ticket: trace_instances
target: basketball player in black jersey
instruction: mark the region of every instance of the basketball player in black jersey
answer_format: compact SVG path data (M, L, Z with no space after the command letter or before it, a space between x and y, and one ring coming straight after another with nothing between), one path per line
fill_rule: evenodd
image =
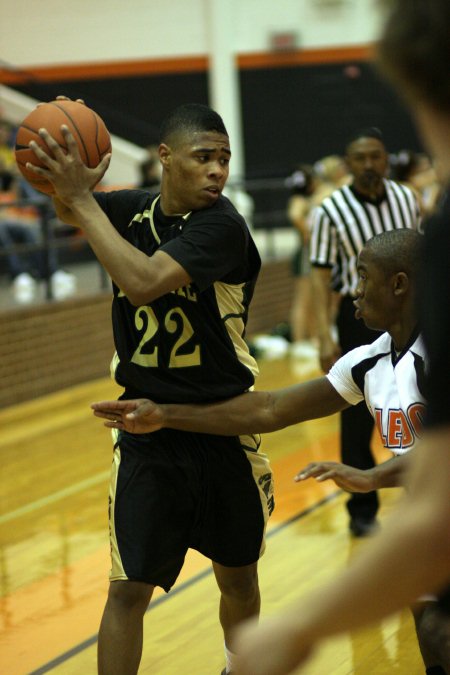
M220 116L205 105L189 104L176 109L163 123L159 153L162 169L161 193L153 195L141 190L91 193L107 168L108 157L95 169L87 169L81 161L74 139L65 129L68 151L66 156L44 129L42 135L53 154L53 159L33 144L36 155L45 162L46 168L34 170L54 183L58 216L64 221L82 227L95 254L113 280L112 316L116 353L111 364L114 377L124 390L121 398L148 397L161 402L208 402L242 393L253 385L258 368L243 339L248 309L261 261L245 222L229 200L221 195L228 176L231 151L227 132ZM241 620L259 614L260 600L256 564L264 549L265 526L273 505L272 475L266 456L259 452L259 437L208 436L164 429L160 433L141 436L120 431L116 438L110 492L110 521L112 564L109 594L99 633L99 672L104 675L137 673L142 651L143 616L157 584L169 592L181 569L188 548L195 548L211 560L220 592L220 620L225 634L226 674L233 670L235 656L229 649L230 630Z

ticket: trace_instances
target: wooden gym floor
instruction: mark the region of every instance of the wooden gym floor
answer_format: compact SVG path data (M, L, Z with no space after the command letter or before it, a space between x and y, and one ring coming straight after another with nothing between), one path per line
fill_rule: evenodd
M55 675L88 675L96 673L96 636L108 586L109 556L107 530L107 499L111 445L109 433L89 411L90 402L117 396L118 388L106 378L0 411L0 458L0 675L17 675L51 673ZM348 537L345 497L333 484L293 483L293 475L311 459L337 459L337 420L336 416L265 435L262 449L271 457L276 483L276 507L268 531L267 550L260 563L263 615L280 609L299 595L335 575L365 542ZM144 654L139 672L157 675L219 675L224 663L222 638L218 620L218 595L208 561L196 552L191 552L175 588L166 596L160 589L145 617ZM371 628L330 641L321 647L301 672L310 675L382 675L394 672L403 675L424 673L408 610ZM285 358L273 361L262 361L258 389L281 387L319 374L313 363ZM400 493L395 490L382 492L381 522L394 504ZM388 456L377 446L379 460Z

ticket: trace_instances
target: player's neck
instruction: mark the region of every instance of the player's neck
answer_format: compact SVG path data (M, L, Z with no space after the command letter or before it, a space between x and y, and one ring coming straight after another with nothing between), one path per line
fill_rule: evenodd
M165 193L161 192L160 205L163 215L171 217L176 216L183 216L191 210L182 204L177 201L170 198Z
M402 318L390 328L389 333L391 335L396 352L401 352L414 340L418 330L418 323L416 315L411 315L405 318Z

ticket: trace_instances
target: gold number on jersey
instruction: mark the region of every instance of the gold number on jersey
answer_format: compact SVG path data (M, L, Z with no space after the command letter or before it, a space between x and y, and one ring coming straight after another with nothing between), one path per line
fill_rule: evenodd
M181 308L174 308L168 312L165 318L165 327L169 333L176 333L178 328L179 322L175 319L176 315L180 317L182 325L182 329L171 351L169 363L169 367L173 368L195 366L200 365L201 361L200 356L200 348L198 344L194 346L194 349L190 352L183 354L180 353L180 348L191 339L194 334L192 326L187 317Z
M201 364L200 347L197 343L189 353L180 353L183 346L194 336L194 331L188 318L181 308L173 308L165 315L164 326L167 332L176 336L176 340L170 352L169 367L174 368L197 366ZM142 306L137 309L135 316L135 326L139 331L144 330L141 340L130 361L145 367L158 367L158 348L156 344L151 352L143 352L146 346L161 328L157 318L151 307L147 306Z
M158 367L158 349L156 345L151 352L147 353L143 352L144 347L157 333L159 325L155 314L151 307L146 306L142 306L137 309L135 316L135 326L140 331L145 328L144 333L138 346L131 360L132 362L145 367ZM143 320L146 316L146 322Z

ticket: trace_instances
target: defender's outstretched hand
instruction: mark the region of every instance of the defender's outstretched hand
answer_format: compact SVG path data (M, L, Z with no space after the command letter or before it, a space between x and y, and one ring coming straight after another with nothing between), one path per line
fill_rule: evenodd
M134 399L132 400L119 400L98 402L90 404L95 416L108 420L103 424L109 428L113 428L127 431L135 434L155 432L163 427L163 412L161 407L152 401L147 399Z
M313 462L309 464L296 475L294 481L299 482L311 478L315 478L318 482L322 482L326 480L333 480L337 486L347 491L354 492L368 492L374 489L373 478L372 474L370 470L362 470L343 464L336 462L327 461L325 462Z

